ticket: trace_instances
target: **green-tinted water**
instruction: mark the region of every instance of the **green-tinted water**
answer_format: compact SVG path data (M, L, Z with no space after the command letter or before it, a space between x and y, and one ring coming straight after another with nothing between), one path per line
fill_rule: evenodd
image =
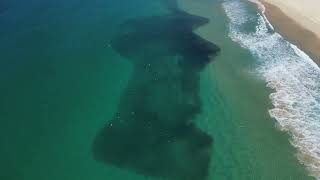
M85 180L148 179L132 169L118 168L93 160L92 145L97 134L114 115L117 111L120 100L134 72L134 65L112 48L111 42L122 23L128 19L167 14L169 10L163 1L120 1L98 0L87 2L80 0L57 1L51 2L35 0L23 3L13 1L3 3L7 8L0 8L1 39L0 46L0 99L0 135L1 149L0 178L7 180L43 180L70 179ZM204 38L215 42L222 50L218 57L201 72L200 95L202 102L202 113L197 115L195 122L214 139L209 170L209 179L308 179L303 168L296 160L293 148L289 145L288 136L277 130L267 112L269 107L268 92L263 81L250 73L254 66L255 60L247 52L229 39L227 35L227 20L218 1L203 0L196 3L186 1L179 5L192 13L210 18L212 23L196 31Z
M199 2L187 0L180 0L180 6L190 12L199 15L210 18L212 23L200 28L197 32L203 37L217 43L221 47L222 51L216 61L209 66L203 74L202 93L203 101L206 102L206 112L199 118L207 120L200 125L212 134L215 139L211 175L212 179L309 179L303 166L299 164L295 156L295 151L288 142L288 135L276 129L274 120L269 117L268 110L271 106L268 96L271 92L266 87L264 80L258 76L255 71L256 65L256 60L245 50L231 40L228 36L228 19L224 17L221 2L206 0Z

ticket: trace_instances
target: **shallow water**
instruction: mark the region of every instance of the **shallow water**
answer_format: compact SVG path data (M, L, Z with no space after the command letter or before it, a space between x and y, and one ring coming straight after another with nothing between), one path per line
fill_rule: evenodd
M224 2L224 7L231 21L230 26L230 37L251 52L257 60L257 71L268 84L266 85L274 90L270 97L274 107L269 111L271 116L275 118L279 124L280 129L289 133L292 137L291 142L298 150L298 157L301 162L306 165L311 174L320 179L319 136L318 130L320 125L320 100L319 96L320 92L320 68L303 52L293 45L288 42L276 32L274 32L264 15L259 14L254 16L246 11L244 5L240 2L234 1ZM241 30L249 23L256 23L256 28L252 31L248 32ZM242 16L242 19L237 18Z
M149 176L170 179L205 179L208 174L209 163L211 158L212 138L194 125L192 121L195 116L202 112L202 104L199 97L200 73L220 50L218 46L203 39L193 32L194 29L208 22L205 18L191 15L174 8L168 15L156 16L131 20L125 23L110 45L122 56L128 59L134 66L133 73L123 94L117 111L114 116L101 131L96 138L94 146L94 153L97 160L122 168L129 169ZM136 44L137 40L142 42Z
M251 54L246 48L241 46L230 38L230 21L228 16L224 19L221 18L225 12L222 2L212 1L202 1L198 3L193 1L185 1L181 0L182 8L187 10L195 14L207 17L216 21L206 26L201 28L197 31L201 36L218 44L222 49L221 53L216 60L204 73L205 80L203 90L204 97L210 97L209 101L204 98L208 105L203 118L207 121L201 127L210 128L209 132L213 133L215 138L215 151L217 156L213 155L211 176L213 179L309 179L303 166L298 161L295 155L296 151L289 143L287 134L281 132L275 127L276 121L269 116L268 111L272 106L269 96L271 89L266 88L266 81L257 71L258 65L256 57ZM253 19L257 19L257 12L254 5L248 4L241 2L245 9L241 9L235 5L232 12L237 13L242 11L250 15ZM256 26L255 21L246 24L242 29L246 31L254 31ZM240 18L247 18L238 13L235 17ZM217 111L211 107L218 107ZM224 50L229 50L225 54ZM213 105L219 102L219 105Z
M295 156L296 152L288 140L289 136L275 128L275 120L271 119L268 110L273 107L268 97L271 92L266 86L266 81L257 70L260 67L256 57L229 37L229 20L220 1L205 0L194 3L187 0L183 3L179 2L179 7L197 16L175 11L178 5L172 0L150 0L126 1L97 0L88 2L80 0L54 1L31 0L27 2L7 1L5 10L0 9L0 39L0 95L0 136L1 178L13 180L98 179L190 179L194 180L213 179L309 179L305 170ZM255 13L254 8L246 5L245 9ZM254 23L249 23L244 29L255 27Z

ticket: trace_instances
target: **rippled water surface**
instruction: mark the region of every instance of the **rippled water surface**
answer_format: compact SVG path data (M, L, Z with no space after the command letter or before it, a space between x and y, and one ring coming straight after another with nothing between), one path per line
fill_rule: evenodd
M262 16L258 16L254 7L245 2L209 0L196 1L186 0L139 0L135 1L123 0L116 1L106 0L85 1L81 0L32 0L25 2L4 0L0 2L0 155L0 179L11 180L54 180L58 179L97 180L132 180L155 179L180 180L233 179L237 180L260 179L311 179L297 157L302 161L306 154L301 147L307 146L315 149L311 152L317 153L317 148L311 140L317 135L310 125L317 117L309 111L297 112L303 110L303 104L295 103L288 106L284 97L295 98L294 93L309 92L298 95L315 111L319 100L312 78L318 78L317 72L310 63L298 61L298 52L268 28ZM284 51L278 52L279 47L287 50L296 65L289 63L289 58L282 61L271 57L285 56ZM295 124L289 124L287 116L294 115ZM294 139L275 125L280 124L281 128L293 134ZM271 39L270 44L264 45L264 39ZM298 92L300 87L311 90ZM309 115L308 122L300 120ZM301 69L313 69L313 73ZM298 131L301 125L305 131ZM278 79L273 76L273 72L277 74ZM282 41L277 43L271 40Z

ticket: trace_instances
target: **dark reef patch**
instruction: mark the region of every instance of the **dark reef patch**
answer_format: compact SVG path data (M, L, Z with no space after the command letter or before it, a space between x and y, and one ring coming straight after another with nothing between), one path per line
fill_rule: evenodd
M134 71L126 89L121 98L117 113L114 116L98 134L94 143L94 155L97 160L117 167L129 169L147 176L158 177L170 180L202 180L207 178L213 139L195 126L193 122L194 117L201 112L201 104L199 94L200 72L211 60L210 56L215 56L219 51L218 47L193 33L194 29L208 22L207 19L176 10L169 14L162 16L157 16L141 19L130 20L122 26L117 37L111 43L113 48L121 55L134 64Z

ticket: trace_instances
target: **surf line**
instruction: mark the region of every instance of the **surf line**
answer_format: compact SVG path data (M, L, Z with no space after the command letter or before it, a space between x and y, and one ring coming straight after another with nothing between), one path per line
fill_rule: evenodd
M248 1L253 3L257 5L258 9L264 14L266 9L265 7L260 1L256 0L248 0Z
M265 14L266 10L266 9L263 3L262 3L258 0L247 0L250 2L256 4L260 12L261 10L261 13L260 13L268 25L271 29L272 30L274 31L275 30L273 26L267 18Z

